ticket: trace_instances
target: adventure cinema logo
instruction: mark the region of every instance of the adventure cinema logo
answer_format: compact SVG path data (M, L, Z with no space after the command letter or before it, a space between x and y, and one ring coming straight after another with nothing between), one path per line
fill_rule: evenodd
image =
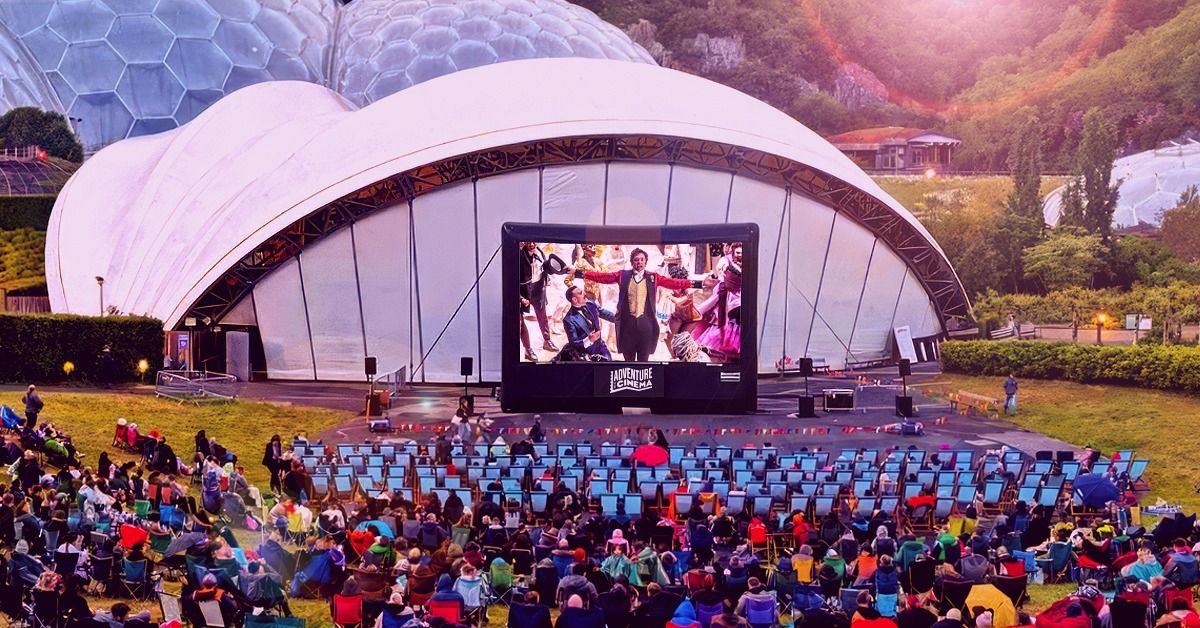
M609 393L614 394L622 392L644 392L652 389L654 385L653 380L653 367L642 368L624 367L609 371Z

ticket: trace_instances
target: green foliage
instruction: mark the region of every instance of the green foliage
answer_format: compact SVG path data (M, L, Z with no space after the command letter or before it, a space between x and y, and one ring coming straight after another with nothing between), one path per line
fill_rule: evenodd
M1002 215L998 218L995 232L996 246L1007 276L1004 284L1013 292L1019 291L1025 275L1024 262L1024 251L1037 243L1044 229L1041 191L1041 139L1032 113L1022 112L1029 117L1014 138L1013 148L1010 154L1013 188L1006 199Z
M1180 324L1200 321L1200 285L1178 282L1167 286L1136 285L1130 290L1089 290L1075 286L1041 295L989 293L974 300L973 313L978 321L1004 321L1010 314L1020 321L1038 324L1072 324L1078 326L1094 325L1097 312L1107 314L1110 326L1121 326L1126 315L1140 314L1152 318L1156 335L1163 341L1174 340L1171 336Z
M1066 380L1083 383L1108 383L1196 393L1200 393L1200 347L1139 345L1133 346L1100 346L1069 343L966 341L948 341L941 345L942 367L945 371L981 375L1005 375L1011 372L1019 377Z
M34 195L32 196L0 196L0 230L27 228L46 231L56 198L54 195Z
M32 145L36 145L45 149L49 155L77 163L82 161L83 155L82 147L64 116L55 112L43 111L35 107L17 107L0 116L0 140L6 148L20 148Z
M8 231L0 231L0 290L13 291L45 284L44 252L46 233L25 228Z
M138 379L136 368L139 359L148 359L151 368L150 379L161 362L163 339L162 322L154 319L138 317L88 317L72 315L26 315L0 314L0 346L8 348L9 359L0 360L0 381L17 383L102 380L101 355L105 345L110 346L113 368L112 376L119 381L133 381ZM68 361L74 363L75 371L69 376L63 371L63 364Z
M1045 290L1060 290L1073 286L1092 286L1094 275L1105 268L1102 257L1105 251L1100 237L1096 235L1086 235L1070 228L1061 228L1052 237L1025 250L1023 261L1026 278L1034 280Z
M1161 235L1163 243L1180 258L1189 262L1200 261L1200 195L1195 185L1188 187L1182 194L1177 206L1163 212L1161 219Z
M1111 286L1128 290L1137 284L1148 286L1167 286L1177 282L1200 283L1200 266L1183 260L1163 241L1136 235L1126 235L1117 238L1114 242L1111 263L1109 269Z
M1119 194L1119 181L1115 183L1111 180L1113 161L1116 156L1118 137L1116 128L1098 108L1092 108L1084 115L1082 136L1076 154L1076 171L1082 182L1082 194L1084 199L1083 226L1107 243L1111 237L1112 221Z

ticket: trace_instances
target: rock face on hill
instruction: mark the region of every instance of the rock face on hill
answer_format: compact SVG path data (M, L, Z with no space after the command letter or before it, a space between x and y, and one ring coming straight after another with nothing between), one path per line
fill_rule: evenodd
M852 62L846 62L837 68L833 78L835 99L848 109L853 110L881 106L887 103L887 89L874 73L860 65Z
M703 73L726 71L738 68L746 59L745 45L741 36L737 35L730 37L714 37L704 33L698 33L694 38L682 40L680 54L698 60L696 67Z

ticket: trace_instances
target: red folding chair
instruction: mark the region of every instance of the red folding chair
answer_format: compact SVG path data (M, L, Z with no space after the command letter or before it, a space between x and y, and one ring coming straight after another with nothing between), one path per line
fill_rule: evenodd
M463 614L463 607L460 602L451 600L430 600L428 604L428 612L432 615L443 618L449 624L453 625L461 622Z
M339 594L334 594L331 609L331 619L334 625L343 628L353 627L361 628L363 619L362 610L362 595L348 596L343 596Z
M1193 600L1193 588L1189 586L1184 588L1174 588L1164 589L1164 606L1167 610L1171 609L1174 601L1180 599L1185 601L1189 610L1195 611Z

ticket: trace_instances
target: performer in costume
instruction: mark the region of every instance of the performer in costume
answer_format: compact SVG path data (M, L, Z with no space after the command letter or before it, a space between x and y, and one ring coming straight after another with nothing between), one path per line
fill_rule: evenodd
M598 356L606 360L611 360L611 353L605 342L601 338L600 319L615 321L615 316L612 312L602 309L593 301L589 299L584 291L578 287L572 286L566 290L566 296L572 307L562 320L570 345L574 345L589 356Z
M701 287L705 284L711 285L716 283L716 279L708 278L703 281L670 278L644 270L649 257L643 249L634 249L629 256L632 269L606 273L575 270L575 277L603 284L616 284L618 288L617 307L615 319L617 348L625 360L647 361L654 352L659 336L659 326L656 314L656 298L658 289L676 290Z
M702 304L698 309L703 318L692 329L690 333L700 345L706 348L709 354L721 362L736 362L740 356L741 326L740 327L742 280L742 244L734 243L729 247L722 278L711 297Z

